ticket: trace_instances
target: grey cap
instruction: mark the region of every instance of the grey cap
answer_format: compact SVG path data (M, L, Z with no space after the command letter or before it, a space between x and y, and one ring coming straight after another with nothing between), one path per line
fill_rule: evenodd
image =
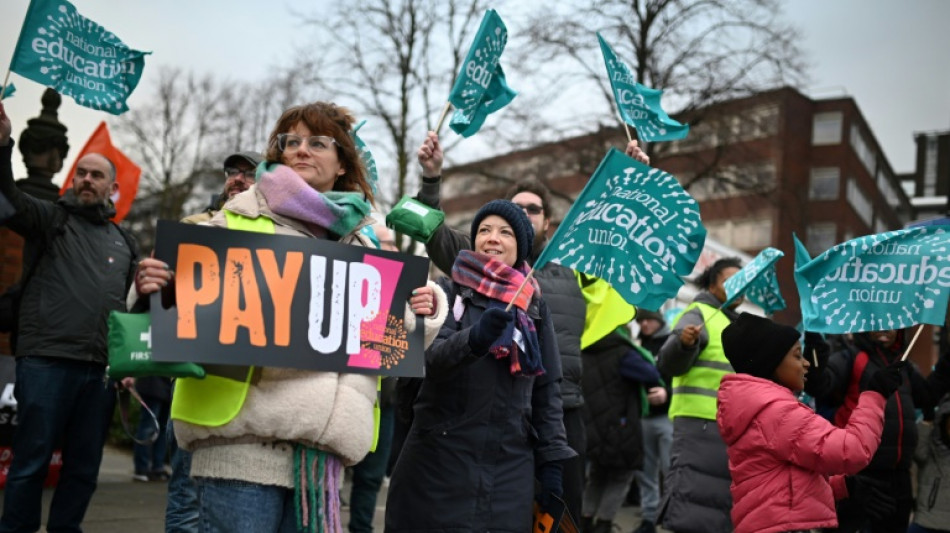
M245 161L255 168L261 163L261 154L249 151L244 152L240 152L234 153L226 157L223 164L223 168L234 168L239 161L243 160Z

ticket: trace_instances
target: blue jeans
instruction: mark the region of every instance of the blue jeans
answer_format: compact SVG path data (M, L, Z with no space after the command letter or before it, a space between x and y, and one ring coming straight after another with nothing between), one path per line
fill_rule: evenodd
M172 471L168 485L167 502L165 521L165 533L199 533L199 506L196 486L190 475L192 453L177 446L174 434L174 424L172 420L167 429L167 438L172 447L171 465Z
M380 417L379 436L376 451L370 453L359 463L353 467L353 476L350 500L350 519L348 527L350 533L371 533L373 529L373 521L375 514L377 498L385 475L392 444L395 410L394 406L388 406L381 409Z
M157 439L150 444L135 444L133 456L134 468L136 473L146 474L150 472L163 471L166 453L166 429L170 407L169 403L156 398L146 396L142 399L155 416L155 421L143 408L136 434L137 441L146 442L156 433L155 423L156 419L159 427Z
M0 532L34 532L40 528L42 491L51 456L55 447L62 445L62 465L59 482L52 499L47 524L47 532L81 532L80 525L96 487L106 434L110 419L105 416L106 406L112 402L112 390L105 387L105 366L94 363L47 357L18 357L16 364L16 380L14 395L17 402L18 425L12 447L14 455L5 488L3 514L0 520Z
M641 419L641 424L643 436L643 465L642 470L637 472L637 480L640 491L642 513L643 519L655 523L661 496L659 479L669 471L670 459L670 450L672 445L673 431L673 424L666 414L662 414Z
M234 480L203 478L195 478L198 496L201 531L207 533L253 532L258 533L298 533L296 517L293 489Z

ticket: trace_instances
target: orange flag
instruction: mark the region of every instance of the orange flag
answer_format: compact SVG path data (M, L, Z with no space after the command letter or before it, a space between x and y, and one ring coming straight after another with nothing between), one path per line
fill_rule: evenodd
M116 209L116 214L113 219L118 224L128 213L136 195L141 174L141 168L131 161L128 157L112 144L111 138L106 124L103 120L89 139L76 159L60 191L60 196L72 186L73 180L79 160L85 155L91 153L100 153L112 161L116 168L116 178L118 185L118 191L111 197Z

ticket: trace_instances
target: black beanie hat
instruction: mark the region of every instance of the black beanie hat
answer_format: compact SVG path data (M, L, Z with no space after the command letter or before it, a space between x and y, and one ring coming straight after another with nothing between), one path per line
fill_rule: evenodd
M800 338L799 332L794 328L776 323L769 319L748 313L743 313L722 331L721 339L725 355L735 371L766 379L772 379L775 370L788 352Z
M496 215L506 220L511 226L515 234L517 245L517 250L515 266L518 265L530 255L534 238L534 229L523 209L509 200L492 200L479 209L472 222L470 235L473 248L478 228L483 219L490 215Z

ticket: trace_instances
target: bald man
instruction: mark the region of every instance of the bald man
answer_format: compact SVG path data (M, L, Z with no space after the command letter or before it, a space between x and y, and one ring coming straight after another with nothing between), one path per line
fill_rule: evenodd
M32 272L23 288L15 334L17 426L13 444L13 458L6 482L0 532L38 531L41 524L42 489L54 447L62 448L62 467L46 524L46 531L81 531L80 526L96 485L109 419L112 392L105 388L107 358L107 317L111 310L125 310L125 296L133 280L137 256L134 240L110 220L116 213L110 197L117 189L114 164L101 154L87 154L79 160L71 189L55 202L37 199L20 192L13 180L11 161L13 145L11 123L0 103L0 191L16 212L3 223L24 238L24 272Z

